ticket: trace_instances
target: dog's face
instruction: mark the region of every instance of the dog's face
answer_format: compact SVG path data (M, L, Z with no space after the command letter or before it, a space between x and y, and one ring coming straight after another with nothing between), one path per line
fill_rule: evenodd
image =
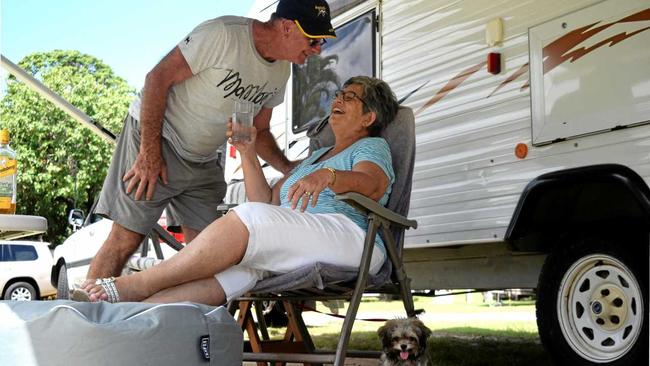
M387 321L383 326L378 329L378 334L382 341L382 346L386 361L390 360L394 363L399 363L409 361L416 363L425 356L426 341L431 332L420 320L413 318L397 319Z

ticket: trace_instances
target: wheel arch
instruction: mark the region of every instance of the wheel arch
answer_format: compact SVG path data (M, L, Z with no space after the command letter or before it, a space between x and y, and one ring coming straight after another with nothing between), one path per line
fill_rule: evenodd
M15 283L20 282L26 282L33 286L36 292L36 296L39 300L41 295L40 288L37 283L36 280L30 277L17 277L11 279L6 283L4 288L2 290L2 297L3 299L5 295L8 288Z
M516 250L550 252L562 236L576 231L589 232L617 231L621 233L647 233L650 226L650 189L643 179L633 170L628 167L617 164L602 164L562 170L544 174L532 180L525 188L520 197L505 236L506 241Z

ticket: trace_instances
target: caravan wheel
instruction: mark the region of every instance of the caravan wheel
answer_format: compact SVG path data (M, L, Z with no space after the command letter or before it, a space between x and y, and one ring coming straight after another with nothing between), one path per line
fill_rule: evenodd
M629 243L616 245L593 240L564 246L547 258L541 273L538 286L537 317L539 331L543 344L558 364L585 365L635 365L647 359L648 326L646 321L648 314L647 280L648 274L647 244L636 246ZM630 253L633 247L638 249L636 253Z

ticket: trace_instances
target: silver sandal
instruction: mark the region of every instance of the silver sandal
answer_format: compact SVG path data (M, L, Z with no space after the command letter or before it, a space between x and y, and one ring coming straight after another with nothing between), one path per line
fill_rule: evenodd
M115 280L114 276L109 278L103 278L95 280L95 285L100 285L108 297L107 302L114 303L120 302L119 294L115 285ZM88 293L84 289L74 287L70 292L70 299L75 300L73 301L87 302L91 301Z

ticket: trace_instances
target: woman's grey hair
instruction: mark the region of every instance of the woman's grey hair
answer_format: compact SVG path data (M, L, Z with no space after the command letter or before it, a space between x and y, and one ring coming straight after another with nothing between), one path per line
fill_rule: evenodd
M389 123L393 121L399 107L396 97L388 84L382 80L376 78L365 76L357 76L349 79L344 83L343 88L353 84L360 85L363 89L363 95L359 96L365 103L363 107L364 114L373 111L376 115L376 119L374 123L368 127L369 136L379 136L381 132L385 127Z

